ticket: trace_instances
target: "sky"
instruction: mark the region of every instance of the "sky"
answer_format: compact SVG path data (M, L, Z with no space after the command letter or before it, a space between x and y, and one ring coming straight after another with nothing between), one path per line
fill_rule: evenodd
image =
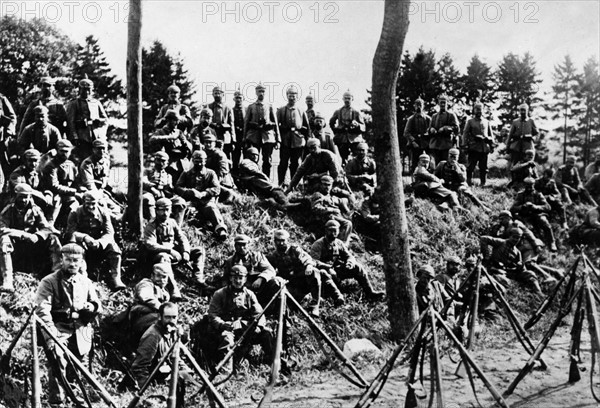
M341 105L342 94L349 88L354 94L356 107L363 107L371 81L371 66L381 29L384 4L382 0L317 1L313 0L283 1L207 1L143 0L142 45L147 46L160 39L171 54L180 54L197 86L199 103L209 103L212 86L218 84L225 89L227 103L232 103L232 94L239 87L250 103L254 98L254 85L260 80L267 88L267 99L276 106L285 105L285 90L290 83L298 86L302 98L310 92L315 96L318 110L328 115ZM551 87L553 67L569 53L580 70L587 58L600 56L600 0L494 1L412 1L410 11L410 23L404 49L413 53L421 46L435 51L437 55L450 52L459 71L464 72L473 55L477 54L487 63L495 67L506 53L532 52L543 78L542 91ZM110 0L84 1L34 1L0 0L0 13L24 18L43 17L80 43L90 34L96 36L114 72L124 80L126 66L128 1Z

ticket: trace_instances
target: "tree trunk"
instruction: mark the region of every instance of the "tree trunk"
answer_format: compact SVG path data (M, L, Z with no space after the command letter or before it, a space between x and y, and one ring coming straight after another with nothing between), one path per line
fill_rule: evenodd
M129 223L129 231L132 235L140 237L142 233L142 168L143 162L142 139L142 96L141 31L142 21L141 0L130 0L128 28L127 73L127 92L128 108L127 112L128 132L128 196L127 219Z
M416 297L410 259L406 213L405 209L401 159L398 141L396 98L396 85L401 62L404 40L409 26L409 0L385 0L385 11L382 31L373 62L372 95L372 109L374 134L373 141L377 166L377 180L382 189L381 212L381 238L388 299L389 316L393 338L398 341L404 338L417 319Z

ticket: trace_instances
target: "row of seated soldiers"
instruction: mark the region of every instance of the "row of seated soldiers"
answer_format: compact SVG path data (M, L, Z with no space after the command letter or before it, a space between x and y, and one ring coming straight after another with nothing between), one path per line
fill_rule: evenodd
M355 279L362 288L367 299L380 300L384 293L374 289L365 268L359 263L342 241L337 238L341 227L338 222L331 220L326 225L326 235L312 244L309 252L291 242L287 230L273 231L274 250L266 255L251 248L251 238L240 234L234 238L234 253L224 261L222 277L212 281L224 287L215 291L209 306L205 329L202 336L214 337L219 359L224 357L234 345L235 340L251 320L259 315L285 281L291 294L301 301L306 300L310 314L318 317L321 299L326 296L331 298L335 305L343 304L345 300L337 285L345 279ZM176 221L170 215L172 205L170 200L163 198L156 203L156 218L146 226L143 242L144 257L150 262L142 267L152 271L150 277L142 279L135 287L133 305L126 313L131 327L129 341L139 345L132 366L132 371L139 386L143 384L160 354L165 352L176 337L177 306L171 302L182 300L173 273L173 267L191 262L197 262L196 278L203 282L204 249L192 247ZM62 255L55 271L41 280L36 297L37 312L41 319L57 335L60 342L82 359L89 350L91 322L102 309L102 303L94 284L87 276L87 259L90 252L101 247L101 241L84 234L59 249ZM67 364L62 349L47 338L49 352L53 352L59 364L51 366L49 403L56 403L63 400L61 378L58 371L66 370ZM257 339L266 348L270 347L271 338L262 318L257 327ZM88 192L83 208L87 208L94 193ZM37 234L24 235L24 240L28 240ZM19 197L30 197L20 192ZM77 335L87 330L86 335Z

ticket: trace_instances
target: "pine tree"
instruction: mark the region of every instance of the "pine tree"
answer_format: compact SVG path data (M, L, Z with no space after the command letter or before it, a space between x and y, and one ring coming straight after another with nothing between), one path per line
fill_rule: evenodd
M74 84L86 76L94 82L95 95L103 103L111 101L115 102L124 97L125 95L121 81L116 78L112 73L110 66L106 59L97 39L91 35L86 37L84 46L78 46L77 57L73 64L72 73Z
M454 96L460 87L460 72L456 68L452 57L449 53L445 53L437 63L440 82L436 85L440 88L440 93L444 93L450 96Z
M584 162L586 166L591 159L591 152L600 146L599 134L600 132L600 77L598 60L591 56L586 62L583 68L583 73L579 78L579 87L581 98L582 113L579 117L577 123L578 134L583 135L583 150Z
M463 100L466 105L471 106L477 101L488 105L494 103L497 98L496 93L497 87L491 67L481 60L476 53L472 58L467 68L466 74L462 75L459 80L459 86L456 93L457 97Z
M529 106L540 101L536 95L539 89L538 84L542 82L539 78L539 73L536 68L536 63L531 54L526 53L521 57L512 53L505 55L500 63L496 72L498 79L498 91L501 97L500 112L500 119L505 123L509 123L518 116L518 106L523 103L527 103Z

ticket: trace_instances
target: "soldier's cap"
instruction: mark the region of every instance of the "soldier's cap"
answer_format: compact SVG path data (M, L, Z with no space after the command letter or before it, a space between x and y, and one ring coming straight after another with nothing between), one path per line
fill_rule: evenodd
M215 86L212 90L213 95L215 92L222 93L223 93L222 89L218 86Z
M97 190L89 190L84 193L83 198L85 200L96 201L100 199L99 191Z
M160 198L160 199L156 201L156 208L171 208L172 206L172 202L170 199L166 198Z
M201 157L206 158L207 158L207 155L205 151L203 150L195 150L192 154L192 159Z
M102 139L97 139L93 141L92 146L95 148L108 148L108 144L106 140Z
M446 257L446 262L448 263L452 263L460 265L462 263L460 259L460 258L454 255Z
M353 98L353 95L351 91L350 90L349 88L345 93L344 91L343 98L344 98L348 96L352 98Z
M544 169L543 174L551 177L554 173L554 169L550 167L551 168L548 168Z
M448 100L448 96L446 94L442 94L438 96L438 101L444 100L446 101Z
M309 138L307 142L307 147L316 146L320 147L321 145L321 143L319 139L317 138Z
M469 256L465 261L465 266L472 266L476 265L477 261L477 258L473 256Z
M234 239L234 243L243 243L247 244L250 243L251 239L250 237L244 234L237 234Z
M576 162L576 160L577 160L575 156L571 155L569 155L568 157L567 155L566 162L571 161Z
M283 229L279 229L274 231L274 238L283 239L288 239L290 236L289 232Z
M415 104L417 103L424 104L424 100L422 98L418 97L414 102Z
M164 118L168 120L169 119L173 119L180 120L180 116L179 115L175 110L169 109L166 113Z
M73 148L73 144L68 140L66 139L62 139L57 142L56 147L57 149L64 148L68 148L72 149Z
M43 76L45 77L40 78L39 84L41 85L44 84L54 85L55 81L52 77L47 76Z
M475 108L479 108L483 109L484 105L480 102L475 103L473 106L475 110Z
M334 220L329 220L325 225L326 229L335 228L339 229L340 227L340 225L338 221Z
M33 108L33 110L34 114L43 113L48 114L49 112L48 108L46 106L42 105L38 105Z
M510 237L511 236L516 236L520 237L523 235L523 231L519 228L511 228L508 232Z
M20 183L15 186L14 191L16 195L21 194L25 195L25 194L29 195L33 193L33 188L29 185L26 183Z
M41 156L41 154L38 150L34 149L28 149L23 154L25 158L40 158Z
M298 92L297 88L294 86L292 85L288 87L286 91L286 95L289 94L293 93L297 94Z
M427 264L420 266L417 272L417 276L418 278L425 277L434 278L435 276L435 272L432 266L428 264Z
M533 149L528 149L523 153L528 154L536 155L535 154L535 150Z
M201 110L200 115L201 116L207 116L212 117L213 115L213 114L212 110L207 107L205 107Z
M80 80L78 84L80 87L86 85L90 87L92 87L94 86L93 81L91 81L88 77L87 79L87 74L86 77Z
M257 148L252 147L247 149L246 149L245 153L247 156L254 155L259 155L259 152Z
M217 139L216 138L213 134L209 132L202 135L202 141L205 142L216 142Z
M308 94L305 99L306 100L314 100L314 96L312 94Z
M449 149L448 153L450 154L454 154L459 155L460 153L459 149L454 148L450 148L452 149Z
M247 276L248 274L248 272L245 266L241 265L233 265L230 271L230 276Z
M170 263L166 262L161 262L154 264L152 270L153 273L161 272L168 275L172 273L172 267Z
M176 91L174 92L180 93L181 91L179 87L177 85L173 84L167 88L167 92L172 91Z
M243 94L242 93L239 89L234 92L234 97L239 97L239 96L243 97Z
M320 181L323 182L327 182L325 181L332 183L334 182L334 180L331 176L327 175L323 175L325 176L321 176Z
M154 155L155 158L161 158L167 161L169 160L169 156L166 152L162 151L157 151Z
M533 185L535 183L535 179L532 177L527 177L524 179L524 183L526 184Z
M369 147L368 144L365 142L361 142L356 145L356 149L367 149L368 151Z
M529 106L525 103L522 104L518 106L519 110L522 109L529 110Z
M171 202L174 207L185 207L187 206L187 202L181 197L176 195L171 198Z
M261 82L260 82L256 85L255 90L265 90L264 84L263 86Z
M512 219L512 213L510 211L506 210L502 210L498 215L499 218L506 217L508 217Z
M428 154L424 153L423 153L419 156L419 160L423 159L427 159L430 160L430 156Z
M318 119L325 120L325 116L320 112L315 112L315 116L314 119L316 120Z
M64 245L61 249L61 253L64 254L78 254L83 255L85 252L84 248L74 243L70 243L66 245Z

